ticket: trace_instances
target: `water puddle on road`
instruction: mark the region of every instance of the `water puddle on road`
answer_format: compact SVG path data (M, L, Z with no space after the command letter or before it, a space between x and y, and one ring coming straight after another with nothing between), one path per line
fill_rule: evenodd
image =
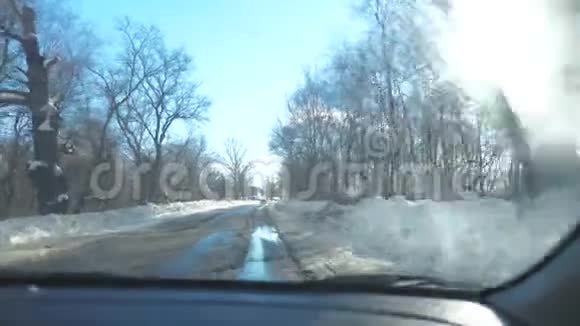
M235 235L233 231L223 231L214 233L196 243L186 252L177 256L172 260L165 264L158 274L162 278L186 278L194 271L195 271L205 264L203 263L207 255L212 247L222 245L232 241Z
M267 242L277 244L280 242L279 236L276 230L270 226L259 226L253 231L247 255L245 260L243 269L238 276L238 279L244 280L261 281L273 281L273 277L266 265L266 252L264 244Z
M275 267L271 265L272 260L281 258L284 252L283 247L276 229L270 226L264 225L255 228L251 235L249 246L243 265L237 277L240 280L263 281L271 281L284 280L276 272ZM226 245L234 240L235 234L231 231L223 231L214 233L197 242L186 251L175 257L163 266L158 273L159 278L174 278L183 279L187 278L205 266L204 262L212 257L208 257L214 248Z

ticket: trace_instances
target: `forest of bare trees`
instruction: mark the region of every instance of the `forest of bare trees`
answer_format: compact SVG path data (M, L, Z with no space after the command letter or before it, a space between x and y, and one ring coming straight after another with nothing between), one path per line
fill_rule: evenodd
M459 86L441 76L446 66L432 37L433 3L439 15L445 17L449 4L445 1L432 2L409 0L358 0L357 12L366 23L366 32L358 41L347 43L335 50L329 64L305 72L303 83L294 92L287 104L287 117L273 130L270 142L271 151L284 158L286 189L290 197L334 199L344 200L366 196L381 196L404 195L410 198L428 198L440 200L456 200L460 192L467 191L510 198L530 197L555 180L540 164L549 155L555 160L566 157L567 162L575 161L575 146L556 148L554 153L534 159L526 138L526 132L501 90L496 90L487 102L476 101ZM559 172L563 175L571 175L569 169Z
M200 82L196 80L192 57L182 49L168 47L161 32L156 27L141 24L126 18L116 22L117 44L107 44L94 35L89 27L71 11L66 2L49 0L22 1L18 0L1 0L0 7L2 30L0 36L0 130L0 217L34 214L76 212L124 207L147 202L163 202L169 200L162 186L157 183L163 164L178 163L186 169L172 186L189 195L182 199L192 200L204 198L199 186L200 172L221 159L209 148L205 137L196 130L208 119L207 111L212 102L199 91ZM225 191L225 178L215 171L207 178L210 188L223 196ZM172 134L173 128L183 128L189 136Z
M116 22L116 40L101 40L62 0L0 0L0 217L100 210L176 199L158 181L165 165L178 162L185 170L175 169L171 187L182 192L181 200L205 199L208 190L200 186L200 178L223 198L230 188L234 198L241 198L249 186L253 167L242 144L233 139L226 142L224 156L209 147L199 127L207 121L211 100L204 95L195 76L193 57L182 49L168 46L158 28L123 18ZM426 6L444 16L449 7L447 1L391 0L355 0L357 15L366 22L366 32L359 39L336 48L325 65L305 71L303 81L287 102L287 116L278 122L269 140L270 151L283 159L283 167L278 180L267 179L269 197L283 192L286 197L345 199L402 194L410 198L456 199L460 190L512 198L532 195L556 179L555 174L543 171L528 144L525 130L500 89L488 103L477 102L459 86L441 76L446 64L430 34L432 12L427 15ZM556 153L575 163L575 145L557 148L548 148L542 153Z

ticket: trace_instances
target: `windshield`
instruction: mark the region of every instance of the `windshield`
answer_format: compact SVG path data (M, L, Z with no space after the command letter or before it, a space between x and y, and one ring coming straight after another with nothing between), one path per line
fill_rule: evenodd
M577 8L548 0L414 0L220 1L3 0L0 7L0 271L12 275L75 275L81 273L141 278L283 282L301 282L326 279L347 281L367 275L366 282L406 281L407 286L463 284L478 288L497 286L525 272L544 257L579 222L580 198L580 112L577 108L580 77Z

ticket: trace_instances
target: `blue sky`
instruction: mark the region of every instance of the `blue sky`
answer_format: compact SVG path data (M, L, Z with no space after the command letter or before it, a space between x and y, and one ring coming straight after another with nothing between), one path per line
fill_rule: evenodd
M202 91L214 101L209 114L210 121L200 130L205 134L212 149L222 153L224 141L230 137L238 138L248 149L249 159L261 158L269 154L267 145L270 132L278 117L283 118L287 97L300 82L302 74L305 68L324 62L333 47L354 36L360 28L360 23L352 10L353 0L137 0L75 0L70 3L80 15L94 25L100 37L105 38L112 33L115 19L125 16L131 17L134 21L157 25L164 34L169 45L185 47L188 52L194 56L196 68L195 77L202 81Z

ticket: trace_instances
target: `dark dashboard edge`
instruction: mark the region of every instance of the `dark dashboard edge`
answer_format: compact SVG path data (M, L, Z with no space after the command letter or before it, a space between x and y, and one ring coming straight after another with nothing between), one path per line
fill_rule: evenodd
M33 285L41 287L66 288L101 288L124 289L165 289L184 290L191 289L230 290L235 291L244 290L268 292L305 293L362 294L417 296L429 298L454 299L470 301L479 303L483 302L482 292L476 290L466 289L424 288L418 287L391 287L374 284L364 285L359 284L355 285L340 283L310 281L306 282L275 282L212 280L189 280L167 279L122 277L113 277L96 274L92 276L77 276L66 274L51 274L39 276L15 275L0 275L0 287L27 286Z
M514 287L524 282L534 274L539 273L549 264L554 260L567 248L572 245L572 243L578 240L580 241L580 222L555 246L539 261L523 273L504 283L498 286L486 289L481 292L482 299L494 294Z

